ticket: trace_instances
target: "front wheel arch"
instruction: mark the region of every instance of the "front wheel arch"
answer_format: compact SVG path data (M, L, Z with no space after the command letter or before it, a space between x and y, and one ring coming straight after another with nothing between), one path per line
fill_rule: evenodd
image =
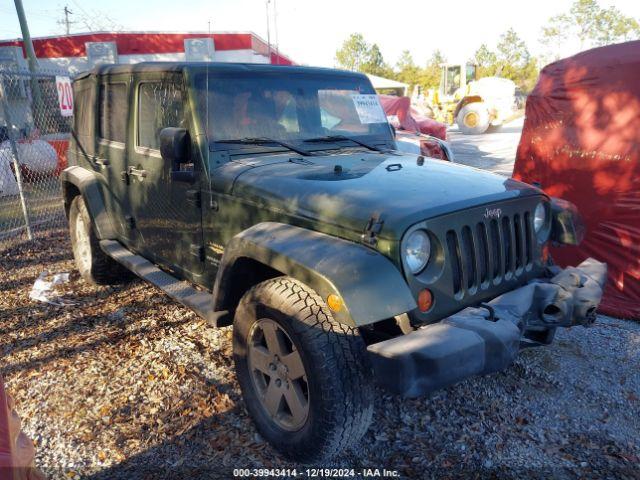
M217 321L216 326L221 327L233 324L233 317L235 313L235 309L246 292L256 285L263 281L285 275L283 273L253 258L247 257L239 257L230 265L226 268L226 274L222 280L224 284L218 286L219 294L216 310L229 312L228 314L220 317Z
M342 307L332 313L335 320L352 328L374 323L416 309L416 302L400 270L384 255L360 244L315 231L291 225L273 222L262 222L241 232L231 239L226 246L216 276L213 292L215 310L229 312L218 321L226 321L232 316L236 306L232 300L237 299L237 295L228 295L227 290L231 284L232 267L239 258L246 257L268 267L262 271L289 276L303 282L315 291L325 300L333 294L342 299Z
M471 96L467 96L461 99L456 106L453 116L454 119L457 119L458 114L463 107L470 103L483 102L484 100L481 96L477 95L473 95Z

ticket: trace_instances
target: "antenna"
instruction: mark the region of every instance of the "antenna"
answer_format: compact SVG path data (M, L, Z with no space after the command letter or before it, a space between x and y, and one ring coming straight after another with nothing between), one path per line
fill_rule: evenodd
M276 0L273 0L274 23L275 37L276 60L276 64L279 64L279 43L278 36L277 9Z
M268 63L271 64L271 52L270 31L270 25L269 8L270 0L266 0L266 10L267 28L267 32L268 54Z
M205 99L204 97L205 105L205 133L206 155L206 167L205 169L209 178L209 185L211 186L210 158L210 145L209 114L209 65L212 59L212 58L206 62L205 77ZM212 38L211 33L211 21L209 18L208 23L208 34L209 38ZM213 203L213 193L210 193L210 203Z

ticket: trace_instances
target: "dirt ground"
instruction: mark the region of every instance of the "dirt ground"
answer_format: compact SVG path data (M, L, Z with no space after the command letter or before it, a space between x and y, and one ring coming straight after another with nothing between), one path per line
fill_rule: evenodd
M66 230L58 229L33 243L22 243L1 251L0 290L1 373L15 398L26 431L37 444L37 465L52 478L132 479L161 478L232 478L233 468L297 468L299 475L307 466L293 465L278 456L256 433L243 408L231 361L231 328L214 329L152 287L139 281L116 287L94 287L83 282L74 270ZM503 373L472 379L423 399L403 400L379 391L373 425L358 447L322 467L393 469L403 478L458 478L462 476L501 478L602 478L640 478L640 324L602 317L592 329L576 328L560 334L554 346L524 351L516 364ZM32 284L42 271L71 272L71 280L59 290L70 306L51 306L28 299Z

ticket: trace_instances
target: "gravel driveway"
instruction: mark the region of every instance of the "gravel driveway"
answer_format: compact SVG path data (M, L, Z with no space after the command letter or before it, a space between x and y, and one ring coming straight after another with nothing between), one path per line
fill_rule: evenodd
M455 157L456 162L508 176L512 175L517 148L524 122L524 117L520 117L504 125L500 129L480 135L464 135L460 133L456 126L451 127L447 133L448 138Z

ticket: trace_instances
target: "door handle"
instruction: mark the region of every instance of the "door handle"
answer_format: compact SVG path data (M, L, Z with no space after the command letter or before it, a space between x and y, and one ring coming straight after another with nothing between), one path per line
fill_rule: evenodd
M142 169L138 169L134 167L129 167L127 172L129 176L135 176L141 179L141 180L145 178L147 175L147 171Z

